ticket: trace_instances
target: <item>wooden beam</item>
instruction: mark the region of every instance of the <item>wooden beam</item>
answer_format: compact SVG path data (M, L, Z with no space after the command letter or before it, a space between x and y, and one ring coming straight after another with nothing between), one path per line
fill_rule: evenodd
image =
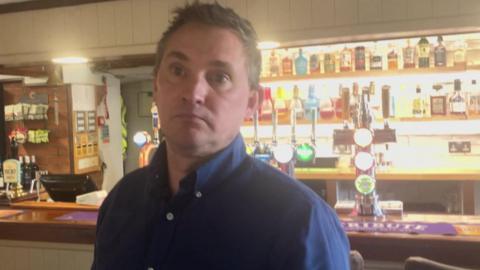
M47 66L51 64L37 64L39 65L17 66L0 66L0 74L3 75L23 76L34 77L44 77L48 76L48 72L49 70Z
M42 0L40 1L32 1L13 3L6 4L0 5L0 14L18 12L45 9L61 7L81 5L86 4L103 2L112 1L119 1L117 0Z

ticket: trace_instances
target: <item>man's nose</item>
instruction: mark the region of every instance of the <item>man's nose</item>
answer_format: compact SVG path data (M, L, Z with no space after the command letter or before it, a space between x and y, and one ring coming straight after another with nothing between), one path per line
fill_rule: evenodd
M182 99L187 102L194 104L203 104L207 95L209 90L209 86L208 83L204 77L200 75L196 75L198 76L191 76L188 81L186 85L186 90L185 88L182 92Z

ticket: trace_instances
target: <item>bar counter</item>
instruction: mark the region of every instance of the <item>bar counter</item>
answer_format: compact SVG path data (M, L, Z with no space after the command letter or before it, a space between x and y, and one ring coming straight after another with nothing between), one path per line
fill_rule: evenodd
M474 225L475 230L470 232L470 235L442 235L399 233L365 232L347 232L351 244L351 248L360 252L366 261L388 261L400 263L410 256L421 256L451 264L467 266L476 269L480 267L480 216L467 216L420 214L407 214L400 216L389 216L385 218L377 219L369 217L353 217L346 215L340 215L341 221L376 222L428 222L432 223L441 222L449 224L467 224ZM34 242L38 241L43 242L75 244L87 244L91 246L95 240L95 232L97 207L76 205L68 203L51 203L23 202L14 204L10 208L0 210L0 241L9 240ZM7 215L1 214L2 211L14 211ZM58 219L63 216L63 220ZM69 219L70 214L73 218Z

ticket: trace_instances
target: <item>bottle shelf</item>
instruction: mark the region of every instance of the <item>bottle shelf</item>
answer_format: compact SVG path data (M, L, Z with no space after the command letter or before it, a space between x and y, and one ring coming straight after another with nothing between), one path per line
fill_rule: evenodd
M261 83L267 83L285 81L298 81L320 79L342 78L359 77L383 77L405 75L437 74L446 73L459 72L463 72L469 70L480 70L480 65L473 65L469 66L463 65L456 65L458 66L446 67L415 68L402 69L394 70L380 70L358 71L341 72L329 73L317 73L305 75L291 75L287 76L267 77L261 77Z
M450 115L442 116L420 117L407 117L393 118L389 118L389 123L402 122L421 122L444 121L472 120L480 120L480 114L473 114L469 115ZM344 119L334 117L330 119L319 119L316 124L339 124L343 123ZM278 118L278 125L290 125L290 118ZM306 125L311 124L311 121L306 119L297 119L296 122L297 125ZM271 120L262 120L258 121L260 126L265 125L270 125L272 124ZM253 126L253 120L245 120L243 126ZM379 123L383 123L383 119L375 119L374 121ZM349 121L349 125L351 125L351 121Z

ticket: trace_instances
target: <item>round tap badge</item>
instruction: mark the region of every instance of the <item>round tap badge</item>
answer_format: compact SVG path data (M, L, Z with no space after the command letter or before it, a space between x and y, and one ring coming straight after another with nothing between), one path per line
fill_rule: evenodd
M356 167L357 168L363 171L365 171L373 167L374 163L375 163L375 159L373 155L367 152L361 152L357 153L354 159L354 163Z
M302 162L311 162L315 157L315 149L312 145L305 143L300 145L299 145L296 150L296 159Z
M288 144L280 144L273 148L273 156L276 161L280 163L287 163L291 161L294 155L294 149L292 145Z
M357 129L354 133L354 140L355 144L361 147L365 147L371 144L373 140L373 136L372 132L368 129L363 128L361 129Z
M358 192L363 194L366 195L372 193L375 188L375 182L376 182L374 178L368 175L362 174L357 177L355 181L355 186Z

